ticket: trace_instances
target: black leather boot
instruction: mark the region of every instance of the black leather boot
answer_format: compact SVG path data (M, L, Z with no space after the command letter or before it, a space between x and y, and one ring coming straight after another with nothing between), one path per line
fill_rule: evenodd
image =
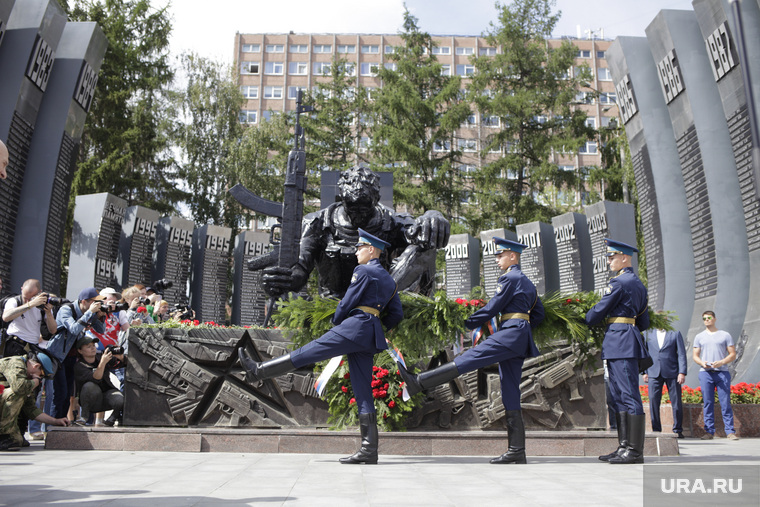
M246 371L246 380L251 383L279 376L292 371L296 369L292 363L289 354L284 355L264 362L255 362L246 351L242 347L238 349L238 354L241 364Z
M627 427L628 425L627 412L617 412L615 415L619 445L615 451L606 455L599 456L599 460L607 462L612 458L618 456L624 452L628 445Z
M416 375L409 373L403 366L399 364L399 372L406 385L408 394L412 396L422 391L454 379L460 375L456 364L452 361L431 370L426 371Z
M360 450L350 456L339 459L340 463L345 464L377 464L378 460L378 431L376 421L376 413L370 413L366 414L359 414L360 429L362 441Z
M623 453L610 459L608 463L615 464L640 464L644 463L644 457L643 453L645 437L646 423L646 414L636 415L626 414L628 418L628 443L627 447Z
M508 436L508 451L499 457L490 460L490 464L527 464L525 449L525 428L521 410L512 410L505 413L506 417Z

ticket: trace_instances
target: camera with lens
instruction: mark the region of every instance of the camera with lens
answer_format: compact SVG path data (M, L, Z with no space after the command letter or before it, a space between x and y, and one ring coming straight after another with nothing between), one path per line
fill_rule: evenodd
M130 305L125 302L114 302L102 305L100 310L106 313L112 313L120 311L124 311L128 310Z
M65 298L48 296L46 303L46 304L50 304L54 306L60 306L67 303L70 303L71 301Z
M175 304L175 309L173 313L181 320L185 320L192 319L194 315L192 310L189 306L180 304Z
M124 354L124 347L121 346L109 345L105 349L110 350L113 355L119 355Z
M138 300L139 300L139 303L145 305L149 305L151 302L150 298L149 298L145 296L140 296Z
M153 282L152 287L157 293L163 293L167 289L173 287L173 282L170 280L164 278Z

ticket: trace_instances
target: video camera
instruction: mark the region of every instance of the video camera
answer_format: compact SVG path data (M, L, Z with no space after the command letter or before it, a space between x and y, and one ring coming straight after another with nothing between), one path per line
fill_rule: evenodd
M194 315L193 310L189 306L180 304L175 304L175 309L173 313L181 320L185 320L192 319Z
M101 310L105 313L112 313L120 311L124 311L128 310L130 305L125 302L112 302L109 304L105 302L101 306Z
M173 282L170 280L164 278L153 282L151 286L157 293L161 294L167 289L173 287Z

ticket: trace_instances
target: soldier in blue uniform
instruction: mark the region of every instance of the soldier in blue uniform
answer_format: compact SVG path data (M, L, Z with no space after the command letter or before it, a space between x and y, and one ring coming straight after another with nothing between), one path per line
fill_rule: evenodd
M607 248L607 260L609 268L615 275L610 281L601 300L585 316L586 323L591 326L606 320L607 325L602 347L602 356L607 362L612 403L617 407L616 414L619 448L612 453L599 457L600 460L615 464L644 463L643 452L646 423L639 388L639 360L650 356L640 333L649 327L647 290L634 272L632 265L632 255L639 250L629 245L606 238Z
M464 324L469 329L475 329L497 316L500 321L499 330L480 343L449 362L437 368L414 375L399 366L400 371L410 395L449 381L462 374L497 363L499 367L502 399L505 408L508 434L508 451L499 457L489 460L493 464L527 464L525 449L525 430L521 410L520 384L524 359L540 355L532 337L532 329L544 319L544 308L533 283L521 272L519 264L521 254L526 245L494 236L496 247L496 257L499 268L506 271L498 280L495 294L485 307L475 312Z
M396 326L403 318L403 312L395 281L380 264L379 257L389 244L359 228L359 241L356 246L356 255L359 264L354 270L350 285L339 305L332 320L335 327L317 339L289 354L261 363L254 361L242 347L238 351L240 360L247 373L245 378L251 383L285 374L298 368L337 356L348 355L350 378L358 408L362 442L360 450L351 456L339 460L345 464L376 464L378 460L378 434L375 409L371 386L373 361L374 355L388 347L382 326L389 330Z

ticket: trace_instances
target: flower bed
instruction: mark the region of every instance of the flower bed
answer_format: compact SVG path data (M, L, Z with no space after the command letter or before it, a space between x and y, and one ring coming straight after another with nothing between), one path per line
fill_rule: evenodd
M754 384L744 382L740 382L731 386L731 405L750 404L760 404L760 383ZM703 394L700 386L694 389L683 384L681 399L683 404L703 404ZM640 385L639 387L643 403L649 402L649 390L647 385ZM667 385L664 385L661 403L665 403L670 404L670 397L667 389ZM717 391L715 394L715 401L718 402Z

